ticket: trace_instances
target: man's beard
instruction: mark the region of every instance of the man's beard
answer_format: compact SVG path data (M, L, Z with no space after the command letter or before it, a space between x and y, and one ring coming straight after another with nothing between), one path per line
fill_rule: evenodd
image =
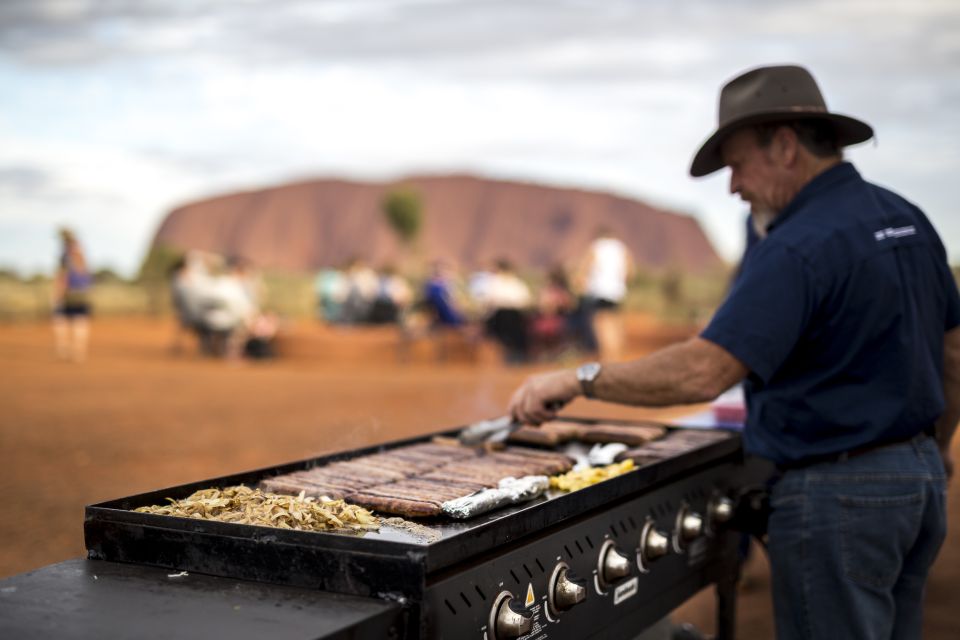
M766 237L769 225L773 222L778 212L765 208L752 207L750 217L754 229L760 238Z

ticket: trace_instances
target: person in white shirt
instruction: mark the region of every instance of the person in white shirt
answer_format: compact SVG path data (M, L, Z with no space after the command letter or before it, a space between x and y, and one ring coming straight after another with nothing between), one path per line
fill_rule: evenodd
M526 313L532 302L532 296L527 285L516 273L509 260L501 259L496 262L495 269L485 286L483 304L488 311L485 327L488 334L500 343L504 351L504 357L507 363L514 364L525 362L529 355L529 344Z
M624 243L618 239L607 229L600 229L589 248L582 267L584 302L596 340L600 361L613 361L621 358L624 344L624 330L622 318L619 312L627 291L627 282L633 271L633 262L631 254Z
M350 262L345 274L347 282L347 295L341 310L341 320L348 324L359 324L364 323L368 320L370 312L379 290L379 279L376 272L362 259L356 258Z
M228 271L212 279L205 291L203 322L207 330L211 331L213 344L213 355L223 355L234 360L240 356L254 321L258 317L259 310L246 285L246 262L235 258L228 261Z

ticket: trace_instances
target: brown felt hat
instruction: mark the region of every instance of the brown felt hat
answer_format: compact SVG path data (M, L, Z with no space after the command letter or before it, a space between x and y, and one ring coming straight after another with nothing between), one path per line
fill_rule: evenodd
M725 166L719 153L721 144L731 133L742 126L783 120L818 119L833 123L840 147L865 141L873 136L873 130L868 124L851 117L829 112L815 79L806 68L798 66L768 66L750 70L734 78L723 87L720 94L717 130L703 143L694 158L690 168L691 175L697 177L709 174Z

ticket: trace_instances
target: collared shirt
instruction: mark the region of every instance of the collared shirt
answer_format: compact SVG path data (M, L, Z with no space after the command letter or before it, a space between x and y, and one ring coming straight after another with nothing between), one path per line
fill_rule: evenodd
M944 409L942 378L944 333L960 324L960 298L940 239L922 211L896 194L864 181L852 165L844 161L812 179L774 221L765 240L756 244L745 258L739 278L701 337L722 346L751 370L745 383L748 411L745 438L746 451L786 464L909 437L931 426Z

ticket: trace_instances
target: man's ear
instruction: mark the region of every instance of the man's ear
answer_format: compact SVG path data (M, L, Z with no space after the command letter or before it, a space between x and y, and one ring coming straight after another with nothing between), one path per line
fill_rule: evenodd
M781 126L775 131L771 145L774 159L782 166L788 168L792 167L796 164L798 157L800 144L796 132L791 127L785 126Z

